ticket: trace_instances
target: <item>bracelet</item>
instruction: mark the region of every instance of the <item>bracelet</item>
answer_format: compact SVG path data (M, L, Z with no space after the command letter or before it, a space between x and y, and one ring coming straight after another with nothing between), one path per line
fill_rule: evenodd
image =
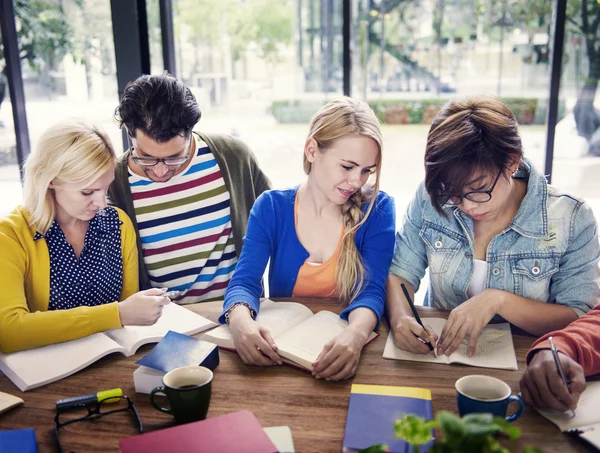
M226 324L229 324L230 320L230 315L231 313L236 307L241 306L245 306L250 312L252 319L255 319L256 315L255 311L248 303L244 302L240 302L233 305L225 312L224 316Z

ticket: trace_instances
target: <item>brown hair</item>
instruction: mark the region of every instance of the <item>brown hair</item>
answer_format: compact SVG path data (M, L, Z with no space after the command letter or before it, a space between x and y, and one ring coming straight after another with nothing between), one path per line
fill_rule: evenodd
M378 119L367 103L347 97L330 101L315 114L311 121L307 141L314 139L318 145L320 151L324 152L333 145L336 140L353 135L369 137L375 141L379 151L374 174L375 178L374 184L365 186L350 197L341 209L345 229L342 246L342 251L337 265L336 276L336 289L340 299L344 305L348 305L360 292L365 282L365 270L354 241L356 231L367 219L372 209L374 201L379 191L379 178L381 167L383 143ZM306 174L310 173L312 165L304 154L304 169ZM361 208L366 202L368 205L364 213Z
M471 180L477 171L494 174L520 160L523 155L517 120L509 108L495 97L479 95L450 100L441 110L433 121L428 135L425 156L425 187L436 210L443 214L442 206L448 201L450 195L459 195L463 189Z

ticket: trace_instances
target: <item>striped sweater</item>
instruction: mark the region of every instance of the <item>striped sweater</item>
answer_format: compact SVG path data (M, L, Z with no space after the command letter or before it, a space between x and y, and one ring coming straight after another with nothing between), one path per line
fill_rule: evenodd
M237 257L241 252L242 245L250 210L257 197L264 191L270 189L270 183L268 179L259 167L255 157L245 144L237 139L226 135L194 133L196 140L206 143L216 162L220 171L230 199L231 232ZM138 250L142 251L147 248L142 242L138 227L138 219L134 207L128 162L130 155L129 150L120 157L115 170L115 180L109 190L109 196L110 202L126 211L133 223L136 233ZM150 277L146 264L146 258L140 252L139 269L140 289L147 289L155 285L151 283ZM155 189L168 191L172 185L179 184L174 178L164 183L155 183ZM167 253L165 259L176 258L176 251L162 250ZM209 236L204 239L215 242L221 235ZM202 185L206 180L200 182L194 193L203 191ZM153 219L159 219L160 215L156 212Z
M230 197L217 162L205 143L197 139L195 155L187 169L170 180L168 186L130 172L129 179L137 222L142 245L142 252L152 287L167 287L171 290L182 291L182 295L175 300L179 303L192 303L221 298L235 268L237 260L232 234L230 208Z

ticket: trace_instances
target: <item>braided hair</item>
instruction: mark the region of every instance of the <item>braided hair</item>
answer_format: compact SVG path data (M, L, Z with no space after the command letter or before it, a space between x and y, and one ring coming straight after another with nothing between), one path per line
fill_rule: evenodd
M377 144L379 151L374 174L375 180L372 184L368 183L350 197L341 207L341 212L343 217L344 233L342 241L342 251L337 264L335 280L337 292L342 303L346 306L350 304L361 291L367 278L364 266L355 244L355 235L357 230L367 219L370 214L379 190L379 178L381 166L383 143L378 119L367 103L347 97L343 97L329 102L314 115L311 121L307 141L314 139L322 152L332 147L335 141L341 138L355 135L372 138ZM312 165L304 155L304 169L306 174L310 173Z

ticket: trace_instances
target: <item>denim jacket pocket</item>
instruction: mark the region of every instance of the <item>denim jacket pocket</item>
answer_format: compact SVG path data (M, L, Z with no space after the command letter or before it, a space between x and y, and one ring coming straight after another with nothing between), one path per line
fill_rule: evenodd
M453 258L461 248L461 241L456 238L452 233L436 228L436 224L424 223L419 233L426 246L429 270L431 274L437 274L446 272Z
M552 276L559 270L559 263L560 257L552 255L541 257L525 257L512 259L512 269L514 284L514 292L515 294L526 298L543 302L547 302L550 292L550 285Z

